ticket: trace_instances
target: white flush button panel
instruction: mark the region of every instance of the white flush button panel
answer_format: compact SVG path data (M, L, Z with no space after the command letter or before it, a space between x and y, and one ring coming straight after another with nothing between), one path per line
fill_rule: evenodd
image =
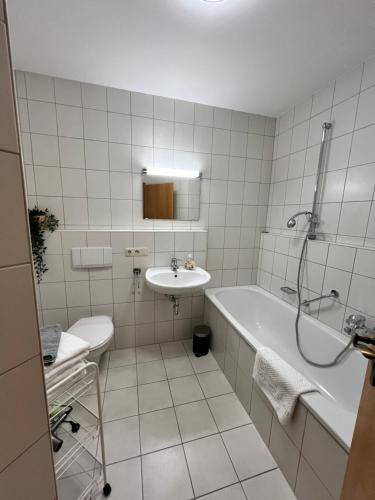
M146 247L131 247L125 249L125 255L129 257L146 256L148 255L149 251L150 250Z
M72 263L73 267L82 267L86 268L95 267L108 267L112 266L112 247L76 247L72 249Z

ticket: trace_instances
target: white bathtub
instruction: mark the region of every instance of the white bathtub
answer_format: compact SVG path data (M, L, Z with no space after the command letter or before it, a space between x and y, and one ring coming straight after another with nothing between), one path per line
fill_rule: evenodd
M296 309L256 285L250 286L207 289L205 293L208 298L249 345L255 350L262 346L266 346L274 350L286 361L302 373L319 388L320 393L304 394L301 398L306 406L347 451L350 447L367 364L365 359L355 350L351 350L339 364L331 368L316 368L306 363L300 355L296 346L294 325L296 314ZM305 353L313 360L324 363L332 359L344 347L346 340L341 334L308 315L302 315L300 323L301 344Z

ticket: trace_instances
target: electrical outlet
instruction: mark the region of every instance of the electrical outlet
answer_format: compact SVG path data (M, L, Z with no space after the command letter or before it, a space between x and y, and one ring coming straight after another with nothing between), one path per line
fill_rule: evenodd
M149 252L147 247L130 247L125 249L125 255L129 257L147 256Z

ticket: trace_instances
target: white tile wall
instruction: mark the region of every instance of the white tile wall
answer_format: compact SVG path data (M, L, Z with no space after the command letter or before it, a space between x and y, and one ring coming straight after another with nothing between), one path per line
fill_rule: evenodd
M179 316L174 316L172 304L162 295L156 294L145 285L144 276L146 268L153 265L169 265L172 256L176 256L184 260L191 252L198 265L206 267L207 231L166 232L142 231L106 231L58 230L47 239L47 248L46 261L48 269L41 284L36 287L42 324L60 323L65 330L81 317L99 314L106 314L114 317L115 333L114 348L119 348L187 338L191 337L193 324L203 321L203 294L181 298ZM73 268L71 261L71 247L90 246L112 246L113 254L113 268ZM149 250L149 256L130 258L125 256L125 247L146 246ZM141 276L138 288L134 289L133 267L141 267Z
M375 137L375 114L374 99L375 93L374 60L370 60L337 79L334 83L291 109L277 120L274 152L267 219L268 234L263 234L259 264L258 284L286 300L279 287L288 284L295 289L297 268L301 242L308 226L305 219L301 216L295 229L286 229L286 221L294 213L301 210L310 210L318 161L322 121L332 121L333 125L327 146L322 186L319 197L320 223L318 230L320 242L309 242L308 256L306 265L303 295L310 298L335 288L341 293L337 302L319 304L309 311L321 320L338 330L342 330L344 318L354 311L359 311L367 316L369 324L375 324L375 309L368 298L375 289L374 271L375 267L375 155L373 146Z
M230 251L223 252L210 262L214 286L255 283L260 232L265 227L275 129L275 119L149 95L22 72L16 72L24 160L27 174L27 188L30 205L39 204L53 209L60 220L62 229L102 230L119 229L209 229L209 241L214 240L217 232L225 233L225 245ZM195 222L165 221L143 221L142 213L141 169L154 164L182 168L195 168L202 171L200 220ZM215 246L210 248L212 254L217 254Z

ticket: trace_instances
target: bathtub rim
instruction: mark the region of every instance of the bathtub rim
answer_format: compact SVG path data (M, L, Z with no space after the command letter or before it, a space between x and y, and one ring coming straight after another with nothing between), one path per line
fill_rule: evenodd
M357 414L346 410L334 404L319 393L310 393L301 395L300 400L307 408L345 450L346 452L350 452L351 443L353 435ZM240 290L250 290L263 295L271 300L295 313L296 308L267 291L256 285L209 288L205 289L205 295L247 344L256 352L263 344L259 341L229 313L217 297L217 293L221 291ZM342 334L318 320L308 315L303 315L307 320L322 326L344 346L345 344ZM353 352L353 355L362 356L357 352Z

